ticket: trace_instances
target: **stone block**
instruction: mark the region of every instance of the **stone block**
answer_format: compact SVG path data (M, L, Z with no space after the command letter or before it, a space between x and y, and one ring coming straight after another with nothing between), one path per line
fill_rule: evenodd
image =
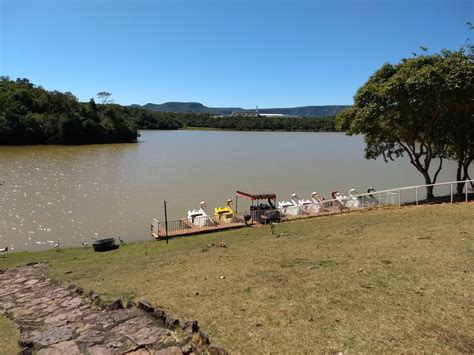
M138 302L137 307L146 311L147 312L154 312L154 308L149 301L145 300L141 300L139 301Z
M208 350L209 354L212 355L227 355L229 354L226 349L222 346L217 344L210 344L207 350Z

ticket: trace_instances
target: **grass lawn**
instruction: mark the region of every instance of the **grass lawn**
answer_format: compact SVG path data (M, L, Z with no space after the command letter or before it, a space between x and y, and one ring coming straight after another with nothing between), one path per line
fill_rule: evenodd
M212 341L222 344L234 353L317 353L334 351L376 353L386 352L431 353L474 352L474 204L427 206L346 214L285 223L276 226L276 233L289 233L278 238L272 234L270 227L250 228L171 240L168 245L162 242L131 244L109 253L94 253L90 247L31 253L12 253L0 259L0 268L11 267L33 261L49 261L51 276L112 297L147 299L181 319L197 319ZM207 245L223 241L228 248Z
M0 354L17 354L20 350L18 345L19 333L18 329L15 326L13 322L7 319L4 315L0 314Z

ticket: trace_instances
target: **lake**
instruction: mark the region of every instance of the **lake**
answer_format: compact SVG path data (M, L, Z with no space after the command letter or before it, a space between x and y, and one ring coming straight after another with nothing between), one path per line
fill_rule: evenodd
M94 237L120 236L128 242L150 239L149 229L153 217L163 218L163 200L168 200L168 215L169 219L187 216L187 209L197 209L201 200L207 201L210 214L216 206L225 205L227 198L234 198L236 190L259 192L275 192L279 200L289 200L291 193L298 193L300 198L308 198L313 190L328 198L333 188L345 195L351 187L363 192L371 186L377 190L425 183L422 177L404 158L387 164L382 160L365 160L363 136L348 137L341 133L181 131L143 131L139 143L79 146L48 146L0 147L0 181L6 181L0 187L0 247L13 246L17 251L50 248L59 238L61 246L77 246L84 242L91 243ZM453 181L455 176L454 163L445 166L437 181Z

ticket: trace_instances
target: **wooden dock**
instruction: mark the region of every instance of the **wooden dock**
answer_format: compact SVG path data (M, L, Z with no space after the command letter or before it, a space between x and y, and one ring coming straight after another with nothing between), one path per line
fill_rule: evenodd
M194 235L203 233L207 233L224 230L240 228L246 225L242 222L223 223L215 217L210 217L211 221L215 225L204 226L200 227L193 224L184 218L179 220L186 227L173 230L169 229L167 234L165 228L160 225L159 231L153 231L152 235L156 240L160 240L169 238Z

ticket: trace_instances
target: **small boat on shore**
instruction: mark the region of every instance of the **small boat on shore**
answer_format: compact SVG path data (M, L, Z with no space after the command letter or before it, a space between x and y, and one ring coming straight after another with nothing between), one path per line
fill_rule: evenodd
M119 247L120 246L115 244L115 238L107 238L103 239L95 240L92 245L95 252L104 252L112 250L115 250L119 248Z

